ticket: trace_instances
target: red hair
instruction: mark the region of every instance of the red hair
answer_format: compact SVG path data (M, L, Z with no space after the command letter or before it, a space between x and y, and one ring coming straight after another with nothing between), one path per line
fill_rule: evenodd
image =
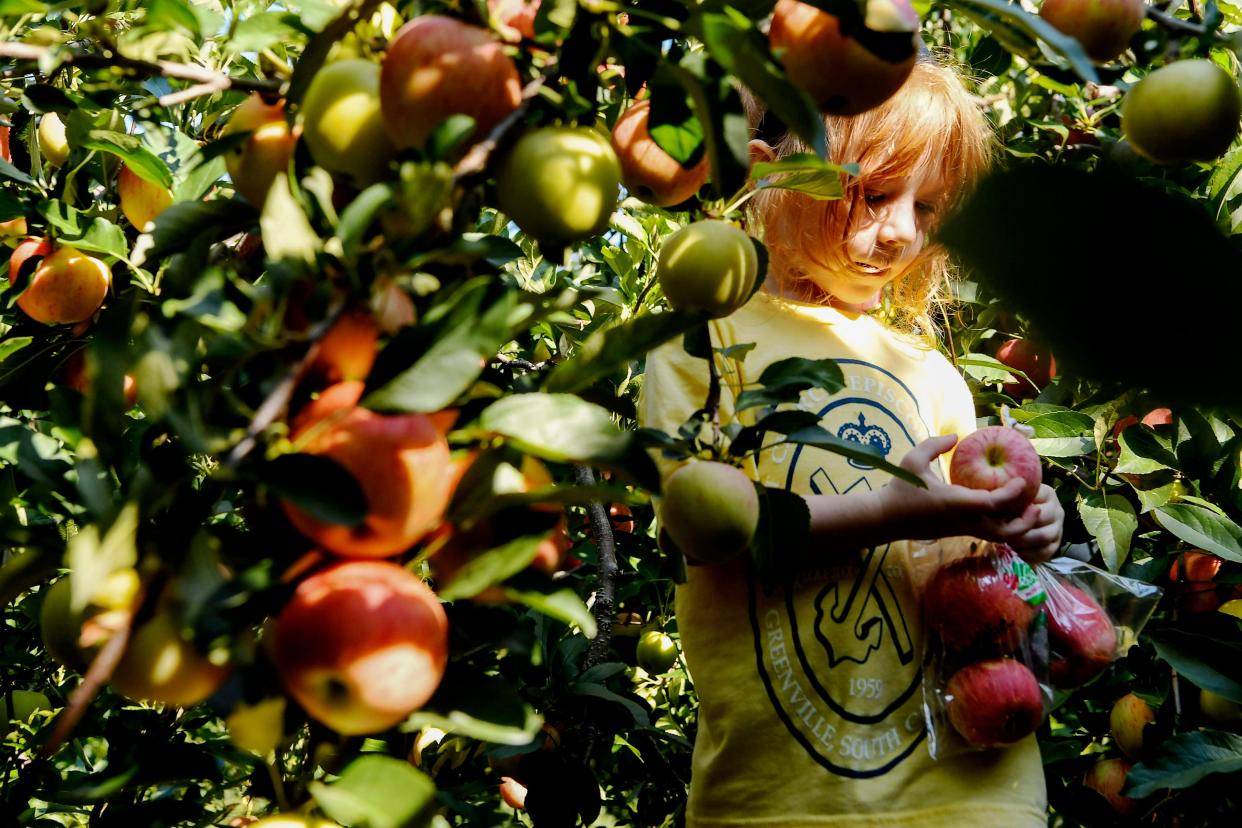
M844 198L819 202L804 194L776 188L759 193L752 200L748 224L761 231L775 263L781 261L785 251L794 251L825 269L847 264L846 244L854 226L867 209L864 197L867 190L908 178L926 164L938 164L948 198L936 211L936 222L968 192L989 167L996 143L994 134L976 98L966 89L957 70L928 56L917 62L908 80L894 96L876 108L852 117L825 116L830 161L837 164L858 164L859 176L844 176ZM947 250L930 242L909 269L886 288L885 305L892 323L904 330L928 333L934 329L929 313L950 278L951 271ZM828 297L802 273L775 267L768 277L783 290L810 301L826 302ZM774 146L777 159L808 150L805 144L788 132ZM765 115L761 104L749 94L743 96L753 134ZM835 242L825 247L825 238Z

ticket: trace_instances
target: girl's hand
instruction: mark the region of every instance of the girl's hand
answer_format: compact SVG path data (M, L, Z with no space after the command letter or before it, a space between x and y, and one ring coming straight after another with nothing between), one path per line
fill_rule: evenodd
M1064 518L1064 510L1052 489L1044 483L1030 506L1037 508L1037 517L1032 527L1020 536L1006 542L1028 563L1040 563L1048 561L1055 556L1060 548Z
M1055 553L1060 537L1064 513L1049 487L1043 486L1034 501L1024 505L1022 480L1013 479L997 490L976 490L943 482L931 467L938 457L951 449L958 442L955 434L930 438L918 444L905 456L900 465L927 483L925 490L897 478L879 490L885 519L900 528L900 537L926 539L959 536L967 536L1008 544L1024 557L1033 560L1043 560Z

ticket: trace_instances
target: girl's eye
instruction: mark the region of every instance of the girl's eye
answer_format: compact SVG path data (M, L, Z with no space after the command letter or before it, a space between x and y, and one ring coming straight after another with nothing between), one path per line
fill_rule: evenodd
M874 205L883 203L886 199L887 195L883 193L873 192L869 192L864 195L865 204Z
M937 204L930 202L917 202L916 206L919 211L929 215L934 215L937 210Z

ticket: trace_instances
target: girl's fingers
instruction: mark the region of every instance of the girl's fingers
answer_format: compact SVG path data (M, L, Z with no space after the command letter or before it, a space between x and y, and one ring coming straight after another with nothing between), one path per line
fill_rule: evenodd
M921 470L926 470L936 458L950 450L957 443L957 435L951 434L932 437L919 443L906 454L901 463L902 467L912 471Z

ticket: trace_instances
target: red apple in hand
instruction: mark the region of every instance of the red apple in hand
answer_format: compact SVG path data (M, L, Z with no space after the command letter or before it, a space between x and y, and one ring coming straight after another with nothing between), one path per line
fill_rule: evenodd
M1036 609L1017 594L1011 581L998 570L994 559L986 556L973 556L960 559L939 569L929 582L924 594L924 610L929 625L939 636L949 651L988 657L1012 654L1020 648L1026 632L1036 613Z
M956 673L949 681L946 689L949 699L947 710L950 723L969 744L979 747L996 747L1014 743L1034 732L1043 718L1043 701L1039 685L1033 673L1022 663L1009 659L997 659L968 665Z
M1029 502L1038 493L1042 480L1042 472L1039 457L1029 439L1017 429L1005 426L988 426L970 434L958 443L950 464L950 479L953 484L975 489L992 490L1001 488L1014 477L1025 480L1024 499Z
M430 699L444 674L448 653L448 620L437 595L408 570L391 562L356 560L330 566L304 580L274 622L274 658L285 687L309 715L345 735L371 734L393 727Z
M1073 585L1061 582L1060 589L1050 589L1047 605L1049 640L1052 651L1050 674L1053 684L1059 688L1075 687L1084 683L1105 669L1112 662L1117 646L1116 630L1107 614L1091 595Z

